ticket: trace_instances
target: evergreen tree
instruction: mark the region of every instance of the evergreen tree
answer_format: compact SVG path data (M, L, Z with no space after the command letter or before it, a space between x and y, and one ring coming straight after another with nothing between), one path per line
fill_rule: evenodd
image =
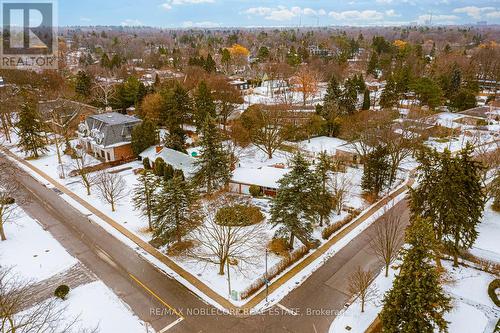
M450 108L454 111L462 111L470 109L476 107L477 103L476 94L473 90L465 88L461 88L451 99L449 104Z
M451 309L450 298L445 295L440 283L439 271L432 265L431 259L433 255L432 251L435 247L435 241L430 220L417 218L412 221L407 231L406 241L409 245L408 249L403 249L403 259L399 273L396 277L391 290L386 293L383 301L384 305L380 317L382 324L382 332L387 333L412 332L427 333L434 333L437 328L439 332L447 332L447 323L443 315Z
M207 116L214 118L216 117L216 109L214 101L211 93L207 85L204 81L201 81L199 85L196 93L194 103L195 101L195 107L196 111L195 116L195 122L197 127L198 133L201 129Z
M135 187L133 193L133 197L134 209L141 211L148 219L149 230L153 231L152 222L152 215L155 202L155 193L158 183L158 177L154 174L152 170L148 169L144 169L140 174L138 178L139 182Z
M111 69L111 62L108 55L105 53L103 53L101 58L100 63L101 67L108 69Z
M332 76L328 84L326 92L324 99L324 104L333 103L337 103L338 100L341 96L342 92L339 86L339 83L335 77L336 76Z
M322 227L324 222L329 223L329 217L334 207L333 203L333 199L332 195L328 189L328 184L330 180L330 176L333 169L332 157L325 152L321 152L318 157L318 163L315 169L315 173L318 183L315 187L319 189L318 198L316 201L317 207L317 213L320 219L320 226Z
M497 212L500 211L500 171L497 171L497 172L494 179L490 185L490 192L493 199L492 209Z
M178 176L168 181L163 181L161 188L155 199L155 204L153 210L153 243L160 245L164 245L173 242L181 242L183 237L197 226L200 220L199 212L198 197L191 184Z
M231 63L231 55L230 51L226 48L224 48L221 53L221 62L226 68L226 72L230 71L229 70L229 67Z
M183 129L183 124L188 123L192 112L192 102L188 93L180 84L176 83L174 87L169 89L163 89L160 93L163 100L163 106L160 113L160 123L166 127L168 131L168 135L166 139L166 147L179 151L185 152L185 145L186 135Z
M19 115L19 120L16 125L19 130L19 146L24 153L29 153L31 157L38 158L42 154L47 151L46 145L47 141L44 135L44 125L38 112L37 111L35 106L30 102L25 102L22 106Z
M374 76L375 77L377 77L378 57L378 56L376 52L372 52L367 66L367 74L370 74Z
M117 86L115 97L113 99L112 103L114 107L124 110L129 107L137 105L143 98L146 94L146 88L143 83L133 76L130 76L125 82Z
M370 93L368 89L365 89L364 93L363 100L362 110L369 110L370 108Z
M473 146L468 145L456 157L452 157L448 150L442 153L426 150L418 153L417 158L419 163L418 172L418 187L410 190L410 210L413 217L429 218L433 224L435 237L438 244L445 246L454 255L454 264L458 265L458 257L460 250L470 248L477 237L476 227L480 221L485 202L480 175L481 165L472 159ZM440 267L439 252L436 256L436 262Z
M388 153L386 148L380 145L379 144L372 152L368 154L364 166L364 170L361 187L367 193L372 194L375 198L379 197L381 191L388 185L390 178L390 163L388 159Z
M75 87L75 92L85 97L86 97L90 96L91 92L92 84L92 79L90 75L87 72L83 71L79 71L77 74L76 78Z
M328 136L332 136L336 135L339 130L340 126L340 118L342 111L339 104L339 100L342 92L337 81L333 75L328 84L326 94L324 98L323 105L317 105L316 109L316 113L321 116L326 120L326 125L325 123L326 131Z
M145 150L150 147L157 143L157 129L153 122L147 119L142 122L142 123L138 125L133 128L132 133L131 144L134 155L137 156Z
M386 81L386 85L381 95L380 100L380 106L385 109L386 108L391 108L397 105L399 97L399 95L396 89L396 84L393 78L389 77Z
M343 114L353 114L356 110L357 99L358 87L356 80L348 80L344 84L344 88L339 101L339 105L341 109Z
M274 226L280 226L275 236L280 238L289 237L289 249L293 248L295 236L304 244L308 245L311 239L312 228L312 224L315 220L318 197L318 181L316 176L310 169L310 164L299 151L293 158L291 162L291 171L280 180L278 192L271 209L271 218L270 223Z
M221 137L215 121L208 116L205 120L202 130L201 147L201 156L196 162L197 171L194 178L197 184L204 186L208 194L209 194L227 184L231 177L230 155L225 149L222 143Z
M211 55L212 54L208 54L204 65L204 70L209 73L213 73L216 72L216 64L214 60Z
M171 89L165 89L161 91L161 95L164 101L164 107L160 115L160 123L164 125L169 129L180 127L185 123L187 123L192 113L192 102L187 91L178 83Z
M453 188L448 188L452 195L448 192L447 200L454 200L454 211L451 212L449 230L445 239L445 244L449 251L453 254L454 260L454 266L458 268L458 256L462 250L471 248L478 236L477 227L481 220L486 200L483 188L481 173L483 168L482 164L473 158L474 147L468 143L464 149L459 152L458 156L454 158L453 169Z

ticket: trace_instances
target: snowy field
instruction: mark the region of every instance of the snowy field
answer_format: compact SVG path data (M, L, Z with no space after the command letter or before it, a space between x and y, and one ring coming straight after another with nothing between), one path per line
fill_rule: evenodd
M24 281L29 281L35 283L41 282L65 271L78 264L78 260L73 257L46 231L35 220L30 217L21 209L17 209L17 215L4 225L5 229L7 240L0 243L0 265L11 269L12 273ZM62 327L76 319L78 320L70 333L98 328L98 332L119 332L142 333L146 332L146 324L137 318L117 296L100 281L96 281L78 287L70 291L66 301L58 301L58 306L64 307L64 320L60 323ZM150 332L154 331L149 327ZM99 303L99 307L94 306Z
M453 268L451 263L444 261L443 265L446 270L447 280L451 282L445 284L444 288L448 295L452 297L452 303L453 309L444 316L449 323L449 333L474 333L493 332L494 325L500 316L500 311L490 299L487 292L488 284L496 277L492 275L472 268L461 267ZM331 323L330 333L364 333L374 320L382 309L383 296L391 287L396 273L392 267L386 279L383 271L377 276L373 283L377 295L374 300L365 304L365 312L361 314L361 304L357 299Z

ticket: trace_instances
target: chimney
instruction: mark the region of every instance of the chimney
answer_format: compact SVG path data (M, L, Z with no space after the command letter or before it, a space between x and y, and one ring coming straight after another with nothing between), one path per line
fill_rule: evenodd
M157 154L161 152L163 150L163 146L159 145L157 145L156 148L156 152Z

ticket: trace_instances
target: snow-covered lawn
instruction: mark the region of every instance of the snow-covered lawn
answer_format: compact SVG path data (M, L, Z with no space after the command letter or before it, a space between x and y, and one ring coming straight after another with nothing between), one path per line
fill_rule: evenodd
M448 295L452 297L452 303L453 309L444 316L449 323L449 332L456 333L473 333L492 332L495 324L500 316L500 311L490 299L487 292L488 284L495 279L494 275L483 272L473 268L463 267L453 268L451 263L444 261L443 265L446 270L447 281L452 281L445 284L444 288ZM383 271L377 276L373 283L377 291L377 299L365 305L365 312L361 313L359 300L357 299L331 323L330 333L363 333L374 321L382 308L383 295L391 288L396 272L391 268L389 277L385 277Z
M484 259L500 263L500 250L499 246L500 234L500 213L492 210L492 199L486 205L482 220L478 227L478 231L479 235L470 252L474 255Z
M65 306L65 317L70 320L77 317L77 322L74 328L74 332L84 329L92 329L97 327L99 332L119 332L142 333L146 332L146 324L138 319L118 297L101 281L97 281L84 285L80 286L70 291L66 300L60 302L60 306ZM152 328L148 326L149 332L153 332Z
M76 264L77 260L66 252L64 248L47 232L34 220L27 215L23 210L17 208L17 213L15 217L10 220L4 225L7 241L0 242L0 264L5 267L11 267L16 274L24 279L38 282L46 279L54 275L62 272Z

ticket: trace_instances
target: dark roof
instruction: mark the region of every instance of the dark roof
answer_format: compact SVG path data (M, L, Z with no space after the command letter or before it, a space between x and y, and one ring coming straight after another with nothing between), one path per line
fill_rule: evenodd
M141 123L141 120L135 117L121 114L116 112L111 112L107 113L87 116L86 123L90 132L90 136L96 139L96 135L94 133L98 132L102 134L102 141L96 140L97 143L105 147L124 142L130 142L131 140L132 129L136 126Z

